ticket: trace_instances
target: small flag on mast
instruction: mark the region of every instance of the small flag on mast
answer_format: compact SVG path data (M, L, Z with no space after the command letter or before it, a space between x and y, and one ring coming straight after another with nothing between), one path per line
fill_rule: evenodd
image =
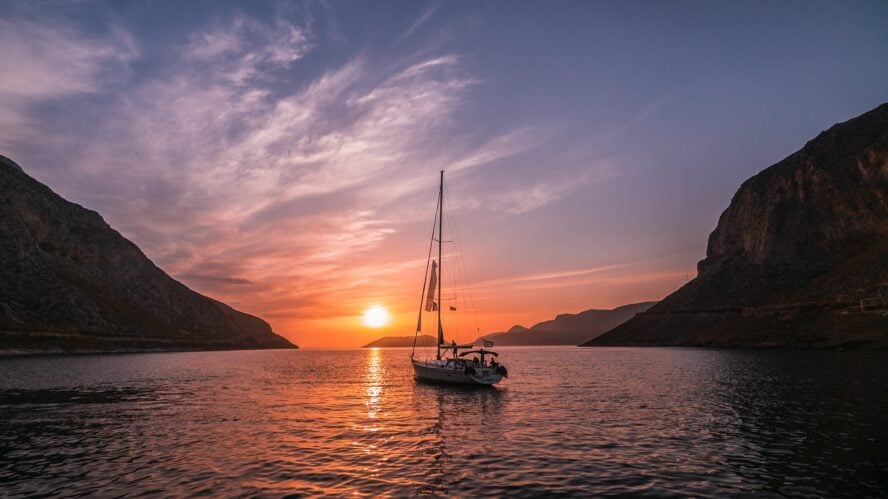
M450 311L455 311L458 309L454 306L451 306L449 307Z

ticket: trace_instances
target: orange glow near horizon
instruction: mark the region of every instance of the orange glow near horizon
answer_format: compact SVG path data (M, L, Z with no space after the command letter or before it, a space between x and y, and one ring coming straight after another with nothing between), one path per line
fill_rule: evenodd
M607 309L631 303L659 300L682 285L696 273L691 267L662 271L656 268L646 269L633 265L624 267L613 266L564 272L543 273L517 277L488 279L472 284L479 332L462 324L459 331L445 324L445 336L460 341L470 341L481 335L505 330L517 324L528 327L562 313L574 313L593 308ZM248 294L215 295L236 308L263 318L270 323L274 331L304 348L356 348L384 336L413 336L416 323L419 290L416 281L422 278L422 266L412 272L400 270L385 278L346 288L354 277L346 276L339 285L344 291L331 292L303 314L291 308L285 298L272 302L257 301ZM365 296L377 296L368 307Z

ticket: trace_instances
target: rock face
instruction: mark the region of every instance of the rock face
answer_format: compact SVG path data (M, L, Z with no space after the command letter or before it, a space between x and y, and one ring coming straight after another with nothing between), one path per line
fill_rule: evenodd
M651 307L656 302L644 302L619 307L611 310L590 309L576 314L559 314L555 319L538 323L529 329L519 325L514 326L505 332L493 333L480 337L473 343L481 345L483 339L493 341L496 346L531 346L554 345L576 345L581 342L592 339Z
M414 336L385 336L365 345L361 348L393 348L412 347L414 343ZM416 347L435 347L436 339L435 337L428 335L422 335L416 338Z
M698 264L698 277L641 315L597 338L589 345L657 345L828 348L837 347L888 348L888 264L888 103L824 132L795 153L743 183L709 238L706 258Z
M291 342L273 333L267 322L194 292L159 269L133 244L108 225L99 214L65 200L29 176L11 160L0 156L0 313L0 353L29 353L261 348L296 348Z

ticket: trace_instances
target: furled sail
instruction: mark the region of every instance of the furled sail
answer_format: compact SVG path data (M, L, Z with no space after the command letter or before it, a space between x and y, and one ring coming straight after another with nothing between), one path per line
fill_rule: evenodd
M436 311L437 309L437 305L435 302L435 296L437 285L437 262L433 260L431 270L430 280L426 302L425 309L427 312Z

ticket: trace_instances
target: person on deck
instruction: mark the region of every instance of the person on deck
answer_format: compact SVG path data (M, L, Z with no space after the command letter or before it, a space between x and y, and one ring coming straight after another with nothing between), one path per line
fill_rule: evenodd
M453 354L454 357L457 357L458 352L458 348L456 343L455 340L452 340L452 344Z

